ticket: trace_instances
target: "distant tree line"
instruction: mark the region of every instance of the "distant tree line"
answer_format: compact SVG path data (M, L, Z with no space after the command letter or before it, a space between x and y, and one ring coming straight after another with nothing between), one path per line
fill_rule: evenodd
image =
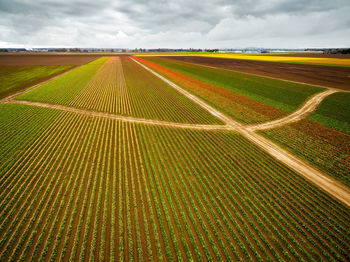
M329 49L324 51L325 54L350 54L350 48L340 48L336 49Z
M305 51L321 51L325 54L350 54L350 48L311 48L309 49L305 49Z

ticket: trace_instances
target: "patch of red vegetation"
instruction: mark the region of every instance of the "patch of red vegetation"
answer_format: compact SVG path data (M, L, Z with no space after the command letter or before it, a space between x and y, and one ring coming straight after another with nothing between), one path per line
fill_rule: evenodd
M337 147L340 151L346 152L350 152L350 135L336 130L331 128L326 127L316 122L305 119L303 119L291 125L291 126L301 132L309 136L314 137L323 141L333 146Z
M295 123L274 129L265 130L261 132L269 138L290 150L295 154L303 157L308 161L344 184L350 187L350 135L324 126L316 122L304 119Z
M258 101L242 95L233 92L221 87L209 84L191 77L185 75L157 64L153 62L143 59L139 57L134 57L134 58L158 72L163 74L170 78L175 82L191 90L193 90L202 94L206 93L206 97L212 98L218 101L223 104L229 104L229 102L234 102L241 105L253 110L258 113L263 115L269 118L277 118L285 115L286 112L272 106L264 104Z

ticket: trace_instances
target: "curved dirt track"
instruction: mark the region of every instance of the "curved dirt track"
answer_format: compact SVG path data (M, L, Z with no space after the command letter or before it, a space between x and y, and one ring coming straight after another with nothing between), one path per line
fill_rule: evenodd
M188 124L138 118L93 111L74 108L60 105L36 102L12 100L17 96L30 91L35 88L51 80L69 72L69 71L34 86L26 90L1 100L0 103L12 103L49 108L86 115L100 117L142 124L146 124L177 128L182 128L202 130L229 130L236 131L286 165L345 204L350 207L350 189L344 186L339 182L325 175L319 171L278 146L272 142L254 132L254 130L267 128L275 127L299 120L314 110L321 101L327 96L337 91L335 90L328 90L314 96L310 99L301 107L296 111L287 117L262 124L256 125L261 127L255 129L251 126L244 126L228 117L214 108L210 106L198 98L139 62L131 59L170 85L178 91L205 109L214 116L223 121L226 125L204 125Z
M313 96L309 99L298 109L285 117L271 121L259 124L246 126L247 129L251 131L259 130L268 129L274 128L289 124L300 120L305 117L316 109L319 104L328 96L332 94L337 92L337 90L331 89L330 89L323 92L317 94Z

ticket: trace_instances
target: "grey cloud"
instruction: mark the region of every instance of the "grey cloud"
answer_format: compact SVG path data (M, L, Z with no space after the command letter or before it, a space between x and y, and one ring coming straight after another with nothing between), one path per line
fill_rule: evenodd
M0 0L0 45L64 46L147 47L227 47L260 45L265 47L275 42L274 46L289 47L307 43L316 46L322 43L330 46L345 45L350 46L350 2L346 0L230 0L205 0L199 1L175 0L171 1L161 0L102 0L93 2L89 0Z
M51 15L59 15L59 14L71 16L85 16L90 15L97 11L101 10L101 7L109 8L106 6L110 1L98 1L98 2L75 0L54 1L38 0L33 1L21 0L14 0L8 1L0 0L0 12L16 14L17 15L25 14L40 15L44 14Z
M306 14L314 12L327 12L331 10L342 8L345 6L349 6L349 0L334 0L330 1L326 0L248 0L244 1L244 0L236 4L229 5L232 9L232 14L238 16L257 16L257 17L276 14Z

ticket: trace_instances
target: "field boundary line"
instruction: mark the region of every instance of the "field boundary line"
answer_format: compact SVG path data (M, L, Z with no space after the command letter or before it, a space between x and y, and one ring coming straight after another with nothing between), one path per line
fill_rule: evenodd
M49 82L58 78L75 70L83 66L84 65L80 65L66 71L53 77L46 80L28 88L11 95L0 100L0 104L5 103L6 103L21 95L29 92L36 88L37 88Z
M329 89L327 90L322 92L312 96L312 97L306 100L298 109L294 111L290 114L284 117L270 121L258 124L250 124L245 126L248 130L252 131L268 129L274 128L289 124L295 122L296 122L304 118L315 110L322 101L328 96L339 91L333 89Z
M343 185L339 182L329 177L305 162L293 155L289 153L277 145L254 132L249 130L235 121L226 116L222 113L208 105L207 104L169 80L160 75L151 69L132 58L131 59L167 83L171 83L171 86L175 88L184 94L188 94L187 97L200 105L204 108L209 112L223 121L233 130L238 131L243 136L272 156L314 184L342 202L350 208L350 189Z

